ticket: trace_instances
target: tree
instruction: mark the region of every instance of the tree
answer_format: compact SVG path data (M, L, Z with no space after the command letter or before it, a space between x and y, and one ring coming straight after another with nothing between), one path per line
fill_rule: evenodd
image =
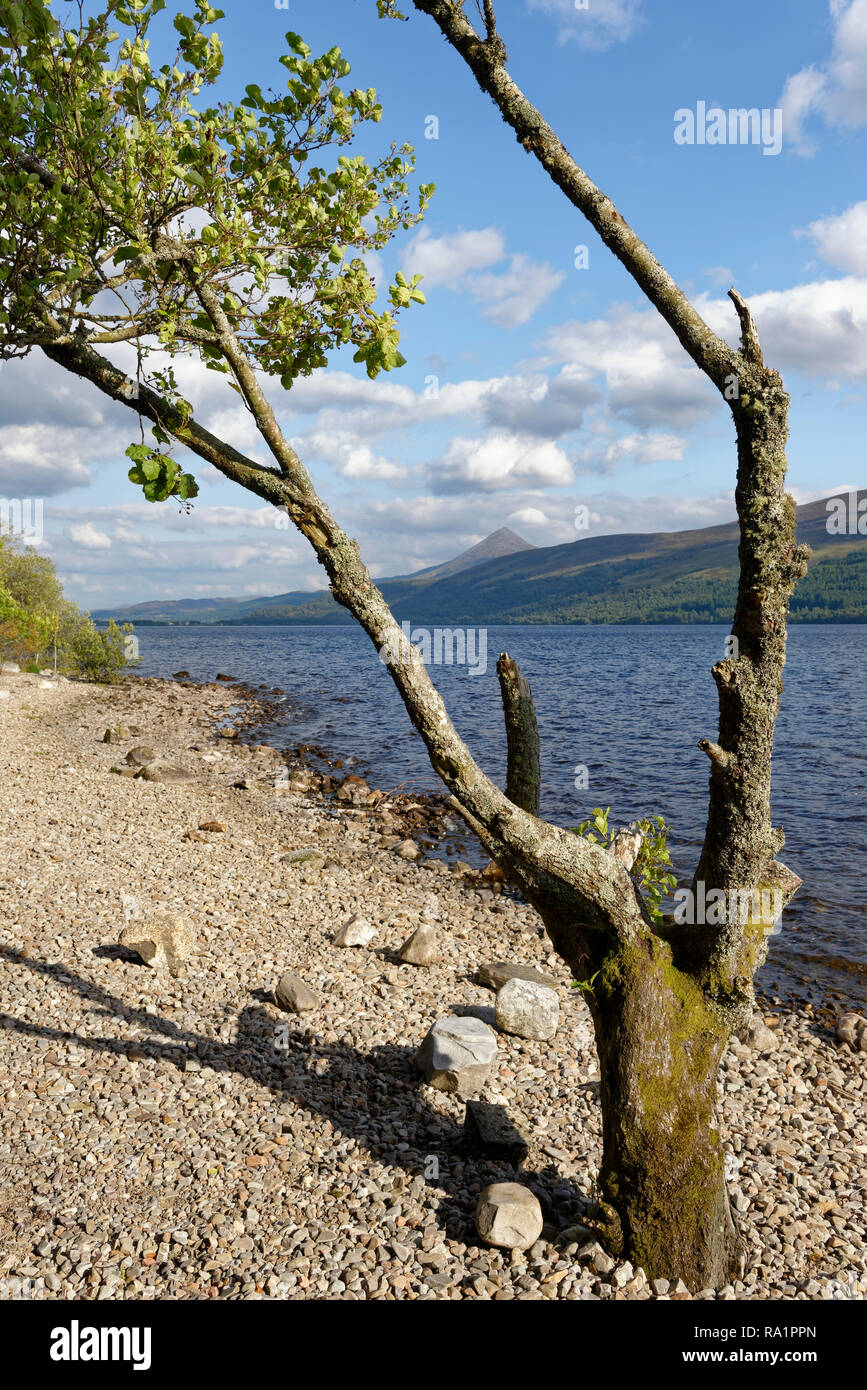
M732 654L714 668L721 706L719 741L702 743L711 761L710 814L696 882L747 901L747 914L726 912L711 924L677 924L660 917L653 823L619 833L575 835L539 819L535 717L527 684L505 653L499 665L510 752L508 795L484 775L457 734L417 649L405 641L351 538L338 526L276 420L260 377L276 377L284 389L326 362L329 352L350 343L371 377L400 365L396 316L422 293L398 275L381 314L362 256L419 219L432 190L422 186L414 208L407 193L412 152L393 149L377 163L340 153L330 173L318 163L323 149L348 146L358 125L379 118L375 92L340 87L349 69L337 48L316 59L297 34L287 34L287 91L282 97L249 85L240 103L205 106L201 96L220 71L220 43L210 29L221 13L199 0L193 17L177 15L178 50L173 60L152 67L147 30L164 0L111 0L104 13L67 30L36 0L21 0L9 10L0 83L0 305L7 358L35 348L137 413L143 424L130 475L151 501L193 498L196 482L167 451L177 442L259 497L283 509L311 543L337 601L349 610L381 652L432 763L483 844L538 910L557 949L579 980L588 980L600 1062L604 1140L599 1218L609 1244L655 1275L680 1276L694 1287L723 1282L739 1252L723 1179L723 1149L714 1111L717 1066L731 1032L752 1013L754 973L765 957L768 925L755 890L776 888L786 900L799 882L775 859L784 837L770 822L770 767L791 587L806 563L794 540L794 506L784 491L787 398L778 375L765 367L748 306L732 292L743 333L738 352L714 335L658 262L569 156L509 76L489 3L486 36L475 33L457 2L423 4L531 149L602 234L673 328L688 352L730 400L737 433L741 573ZM147 372L147 355L156 342L167 353L195 352L240 395L274 461L260 465L200 425L167 368ZM134 342L139 366L133 380L98 349ZM110 22L127 35L116 43Z

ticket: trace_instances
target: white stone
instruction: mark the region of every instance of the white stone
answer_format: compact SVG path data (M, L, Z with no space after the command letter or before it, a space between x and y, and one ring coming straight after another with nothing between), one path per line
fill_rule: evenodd
M143 961L156 969L167 969L172 976L179 975L186 961L192 956L195 945L195 938L189 922L179 914L165 913L145 921L130 922L122 931L119 940L121 945L137 953Z
M457 1094L465 1098L474 1094L483 1086L497 1053L497 1041L495 1031L478 1018L449 1016L438 1020L428 1032L416 1055L416 1064L432 1087Z
M556 1035L559 1019L559 1000L556 992L547 986L519 978L513 978L505 983L497 993L496 1006L496 1023L499 1030L527 1039L545 1041Z
M378 933L376 928L362 915L356 914L339 930L333 940L334 945L340 947L361 947L369 945L376 937Z
M528 1188L513 1182L491 1184L481 1192L476 1211L476 1224L479 1235L487 1244L507 1249L526 1250L538 1240L543 1226L543 1215L538 1199Z

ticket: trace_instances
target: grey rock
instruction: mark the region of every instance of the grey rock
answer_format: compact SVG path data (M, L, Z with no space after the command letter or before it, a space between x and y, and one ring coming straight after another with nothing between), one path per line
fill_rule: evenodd
M502 961L498 961L481 965L477 973L479 983L497 991L509 980L515 978L530 981L556 989L557 982L554 978L528 966Z
M166 913L155 916L147 921L129 923L120 934L120 945L136 952L145 963L158 970L167 969L170 975L177 976L193 953L195 946L195 938L189 922L179 914Z
M836 1034L838 1041L847 1043L855 1051L867 1051L867 1019L855 1012L846 1012L838 1018L836 1026Z
M0 666L0 674L5 675L11 675L20 674L20 667L17 663L10 661L4 661Z
M538 1240L543 1228L543 1215L538 1199L528 1188L516 1183L508 1182L489 1185L481 1192L476 1210L476 1225L479 1235L487 1244L507 1249L526 1250Z
M519 1165L527 1156L529 1146L527 1133L509 1114L504 1106L476 1100L468 1100L464 1124L464 1137L467 1149L471 1154L509 1161Z
M107 744L111 744L125 742L132 736L132 730L123 724L105 729L102 741Z
M405 839L398 844L394 851L400 858L410 861L414 861L420 857L421 851L413 839Z
M333 941L334 945L340 947L361 947L369 945L377 936L377 929L362 915L356 914L339 930Z
M193 779L192 774L183 769L175 767L161 760L156 760L145 765L136 773L136 777L149 782L171 784L179 784L190 783Z
M590 1264L597 1274L603 1277L608 1276L615 1267L615 1262L602 1248L597 1241L592 1241L579 1250L577 1258L581 1262Z
M287 865L302 865L311 869L322 869L327 862L327 856L316 849L300 849L281 855L279 863Z
M437 1020L424 1039L416 1055L416 1066L425 1076L429 1084L436 1089L452 1092L464 1098L478 1092L484 1084L497 1053L496 1034L488 1025L474 1018L445 1017Z
M130 750L126 755L125 762L132 767L142 767L154 762L157 758L156 751L152 748L147 746L141 745Z
M399 957L403 962L421 966L427 966L433 963L437 958L439 950L439 930L433 922L424 921L416 928L403 944L399 951Z
M740 1036L745 1045L762 1054L777 1050L780 1045L780 1040L776 1033L766 1026L760 1015L754 1015Z
M527 1039L543 1041L548 1040L556 1035L559 1019L559 999L555 990L545 985L519 978L512 978L505 983L497 993L496 1008L497 1027L502 1031Z
M320 999L306 984L297 972L289 971L282 976L275 989L275 998L278 1006L286 1012L299 1014L317 1009L321 1003Z

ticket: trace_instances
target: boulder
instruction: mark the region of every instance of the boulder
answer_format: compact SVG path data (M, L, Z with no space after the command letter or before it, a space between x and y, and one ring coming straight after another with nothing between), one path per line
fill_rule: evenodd
M409 861L413 861L419 858L421 854L421 850L414 840L408 838L398 843L394 852L403 859Z
M755 1014L740 1035L740 1039L744 1044L760 1054L777 1050L780 1045L780 1040L777 1034L766 1026L761 1015Z
M291 851L281 856L279 862L285 865L297 865L312 869L323 869L327 862L327 856L320 851L312 848Z
M321 1002L319 998L306 984L296 972L289 971L282 976L275 989L276 1004L283 1010L290 1013L299 1014L317 1009Z
M193 953L195 945L195 939L189 922L179 914L163 913L148 920L131 922L120 932L120 945L134 951L147 964L158 970L167 969L170 975L177 976Z
M472 1017L448 1017L437 1020L421 1043L416 1056L416 1065L433 1088L455 1093L464 1098L478 1092L484 1085L497 1054L497 1041L495 1031L482 1021Z
M505 983L497 993L496 1008L496 1021L498 1030L527 1039L545 1041L555 1036L559 1021L559 999L555 990L545 985L519 978L512 978Z
M132 730L123 724L106 729L101 741L107 744L121 743L127 741L132 735Z
M125 758L125 763L133 767L143 767L157 760L157 755L154 749L148 746L141 745L133 748L127 754Z
M134 778L136 775L136 767L115 765L110 768L110 772L126 778Z
M411 934L403 944L398 953L401 961L419 966L430 966L437 958L439 951L439 933L435 923L424 920Z
M838 1018L836 1026L836 1036L840 1042L848 1044L853 1051L860 1051L867 1052L867 1019L855 1012L846 1012Z
M190 783L193 779L192 774L183 769L175 767L161 760L156 760L138 769L136 777L149 782L171 784L179 784Z
M181 670L174 673L173 679L189 679L190 675L189 671L185 670Z
M530 981L555 989L558 982L552 977L529 966L502 961L491 962L478 967L477 976L479 983L497 991L509 980L516 978Z
M333 940L334 945L340 947L361 947L369 945L377 936L377 929L362 915L356 914L339 930Z
M508 1182L491 1184L482 1190L476 1209L476 1225L479 1235L487 1244L507 1249L526 1250L537 1241L542 1232L543 1218L541 1207L536 1195L520 1184Z
M20 667L17 663L10 661L4 661L0 666L0 674L5 675L15 675L20 674Z
M520 1164L528 1155L528 1135L509 1115L504 1106L476 1100L467 1100L463 1131L465 1144L469 1154Z

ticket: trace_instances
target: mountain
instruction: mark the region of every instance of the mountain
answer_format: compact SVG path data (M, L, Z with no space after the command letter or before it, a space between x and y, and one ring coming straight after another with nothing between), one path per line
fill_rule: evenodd
M733 613L737 582L738 525L734 522L688 531L591 536L553 547L532 547L508 530L501 530L455 560L412 575L377 581L397 620L430 625L520 623L680 623L729 621ZM867 621L867 534L857 534L857 506L843 531L831 530L830 498L798 508L798 539L813 548L809 571L796 588L792 606L792 621ZM139 621L141 608L162 608L171 621L277 624L344 623L354 621L324 590L321 594L297 593L247 601L214 600L213 617L205 617L204 602L150 605L93 616ZM867 490L854 495L866 511L860 519L867 533ZM837 509L848 504L847 494L840 494Z

